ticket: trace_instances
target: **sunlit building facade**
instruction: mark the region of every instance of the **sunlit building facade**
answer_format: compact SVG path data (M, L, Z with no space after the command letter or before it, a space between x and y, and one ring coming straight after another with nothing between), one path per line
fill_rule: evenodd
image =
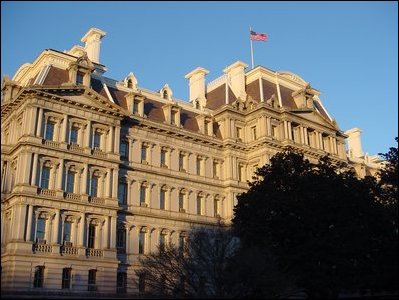
M260 66L246 72L247 64L238 61L225 68L222 76L207 84L205 78L209 71L200 67L188 73L189 102L174 98L172 89L166 84L158 91L150 91L140 87L133 72L119 81L105 77L106 67L100 63L100 43L106 32L92 27L82 39L84 46L75 45L69 51L45 50L31 63L24 64L11 79L4 77L2 85L1 129L1 293L21 291L31 292L100 293L137 293L146 288L142 281L136 278L134 271L138 266L138 257L157 250L158 245L172 242L177 245L183 245L188 232L192 227L228 225L232 217L237 194L246 191L255 169L269 162L270 157L287 146L300 150L313 162L328 153L334 162L354 162L361 177L378 169L378 160L366 158L361 150L359 130L345 134L327 112L319 98L320 93L297 75L290 72L276 72ZM351 136L349 157L345 147L345 139Z

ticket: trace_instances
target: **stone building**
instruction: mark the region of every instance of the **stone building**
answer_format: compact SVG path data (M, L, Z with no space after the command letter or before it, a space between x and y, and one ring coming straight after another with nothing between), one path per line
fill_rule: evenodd
M100 63L100 43L106 32L92 27L81 40L85 46L74 45L69 51L45 50L33 62L22 65L12 79L4 77L2 85L1 128L1 292L28 291L87 293L93 291L100 293L136 293L140 287L133 280L139 256L157 250L158 245L171 242L183 246L188 231L194 226L211 226L228 225L232 217L237 194L245 191L255 169L269 162L270 157L288 145L300 150L313 162L328 153L335 162L355 161L360 167L359 171L378 168L378 164L371 160L365 161L358 132L345 134L327 112L319 97L320 93L297 75L290 72L276 72L260 66L246 72L247 65L239 60L225 68L222 76L206 85L205 78L209 71L200 67L188 73L189 101L177 100L167 83L158 92L141 88L133 72L120 81L105 77L106 67ZM351 155L347 156L344 141L350 135Z

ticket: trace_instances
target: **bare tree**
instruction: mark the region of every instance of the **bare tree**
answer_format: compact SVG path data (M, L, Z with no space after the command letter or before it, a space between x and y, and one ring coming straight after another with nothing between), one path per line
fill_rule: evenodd
M192 230L183 248L179 248L172 244L159 248L157 253L150 254L140 259L141 268L135 272L139 276L144 276L146 285L152 293L157 295L178 298L182 297L201 298L224 298L229 296L229 291L226 285L227 268L230 261L237 251L239 247L238 239L233 236L229 230L221 228L213 229L200 228Z

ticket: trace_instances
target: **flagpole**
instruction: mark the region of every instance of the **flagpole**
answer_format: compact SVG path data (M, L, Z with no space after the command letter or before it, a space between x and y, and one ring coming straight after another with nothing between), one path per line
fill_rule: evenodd
M251 36L251 32L252 30L250 26L250 43L251 53L251 57L252 69L254 68L254 64L253 51L253 46Z

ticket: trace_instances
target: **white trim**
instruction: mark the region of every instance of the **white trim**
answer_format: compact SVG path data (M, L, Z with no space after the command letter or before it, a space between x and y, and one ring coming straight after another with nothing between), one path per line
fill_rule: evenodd
M110 93L106 84L104 82L103 84L104 90L105 90L109 100L113 103L115 104L115 103Z
M49 70L52 65L51 64L47 64L49 65L44 66L36 79L34 83L35 84L42 85L44 81L48 74Z

